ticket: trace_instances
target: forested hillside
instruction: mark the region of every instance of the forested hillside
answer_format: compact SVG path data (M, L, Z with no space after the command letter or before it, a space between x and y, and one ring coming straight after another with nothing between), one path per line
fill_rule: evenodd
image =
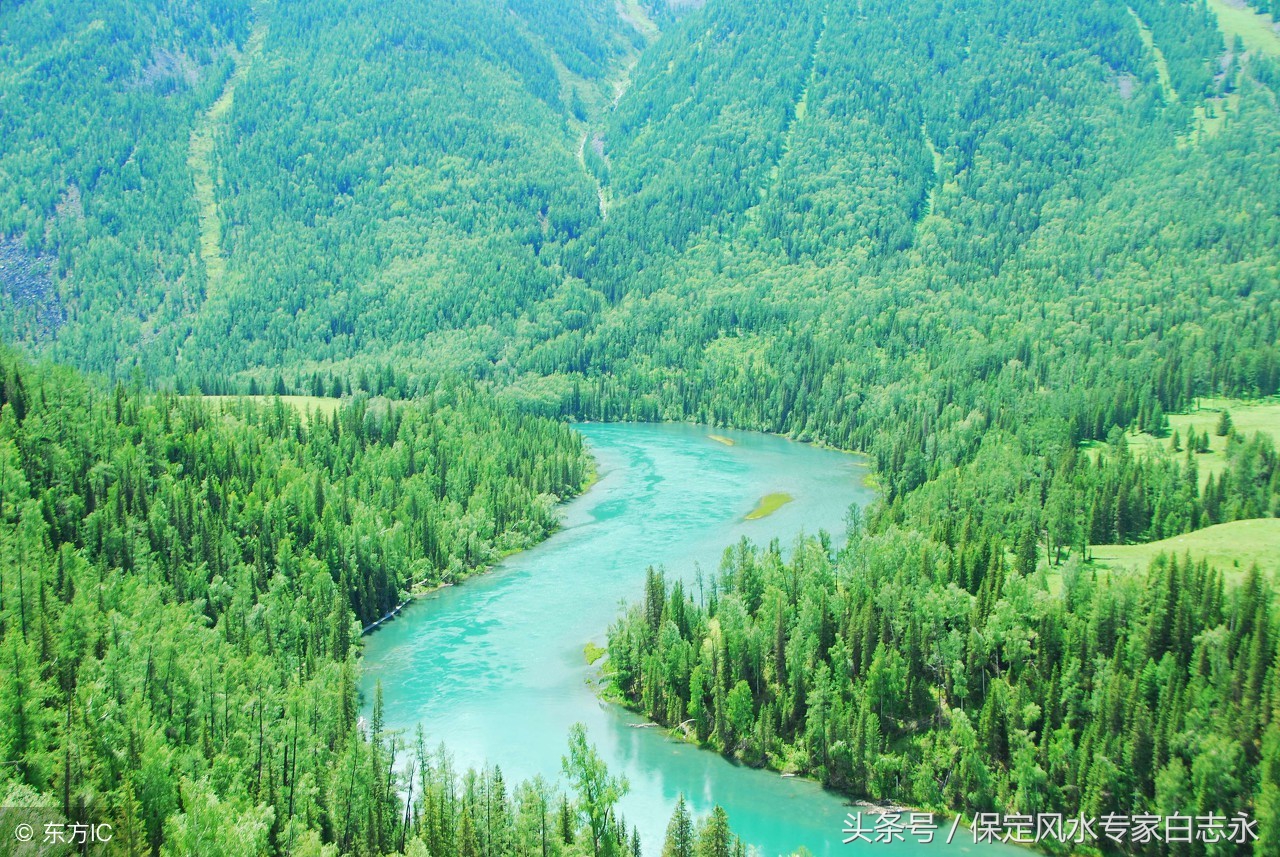
M201 270L196 259L197 215L187 163L187 139L198 112L215 98L231 71L228 47L244 41L250 28L248 3L173 4L123 2L15 3L0 10L0 105L4 143L0 150L0 219L4 268L0 278L0 310L5 340L56 341L59 352L100 368L128 363L137 346L161 328L197 312L202 304ZM30 283L15 282L11 272L20 267L35 269Z
M5 688L0 776L57 798L65 812L118 819L152 851L197 829L197 806L285 851L303 837L367 854L398 847L387 748L354 724L352 633L393 607L412 583L453 578L548 532L551 498L578 491L586 473L581 441L552 419L685 420L772 431L870 454L882 494L849 541L734 549L706 604L655 576L646 602L622 618L609 645L618 688L634 706L743 761L809 772L849 792L965 811L1249 811L1263 823L1257 855L1280 849L1279 639L1273 581L1165 557L1143 577L1097 572L1090 546L1152 542L1223 522L1280 514L1280 465L1271 438L1222 423L1208 473L1209 435L1171 436L1167 419L1212 395L1254 400L1280 393L1280 48L1267 2L1210 0L778 0L648 3L577 0L162 3L38 0L0 8L0 335L8 343L107 377L103 383L5 356L0 451ZM300 415L281 404L208 407L187 397L197 391L345 396L337 416ZM451 784L446 766L422 753L414 764ZM1129 448L1134 432L1154 439L1144 455ZM477 837L480 853L517 848Z
M403 805L388 772L392 760L375 705L372 723L358 722L356 644L361 626L401 600L410 586L457 579L506 552L541 539L554 524L551 503L581 489L587 464L580 439L561 424L519 414L463 386L444 386L408 405L374 408L357 402L325 418L281 405L223 404L117 388L108 396L67 371L36 370L5 355L0 410L0 657L5 665L0 685L0 785L9 805L25 804L42 791L69 821L113 824L115 853L211 854L320 853L321 839L348 853L383 853L403 846ZM436 759L432 781L449 792L446 834L451 837L475 786L463 798L444 760Z
M8 121L31 138L43 134L42 98L85 114L57 126L102 127L87 115L125 111L176 173L154 174L124 145L91 139L4 156L15 183L2 211L10 252L46 275L25 289L5 278L9 334L91 369L204 389L268 389L280 373L289 392L311 392L315 372L352 382L393 362L401 372L453 368L523 390L565 415L707 418L867 447L893 412L955 398L961 419L972 407L965 390L1017 362L1034 386L1073 391L1089 438L1159 407L1170 412L1209 392L1267 396L1280 384L1275 344L1276 60L1224 36L1207 8L1174 0L1015 5L970 1L750 4L726 1L654 15L666 26L656 42L641 9L582 0L552 14L546 3L480 4L270 4L142 30L134 3L59 17L64 47L85 67L119 54L114 75L63 94L32 83ZM188 159L210 112L218 113L208 159L218 246L208 248ZM22 7L6 14L6 31L55 44L49 21ZM13 78L37 81L38 51L6 64ZM134 37L94 42L99 22ZM195 57L166 78L173 56Z
M7 143L0 157L7 175L0 220L10 256L46 270L49 296L33 295L5 279L3 315L7 338L41 342L50 353L91 369L127 376L135 362L151 380L206 376L214 365L243 370L289 354L293 365L340 359L510 317L557 285L538 260L541 244L566 241L597 215L595 185L577 161L575 117L612 97L608 76L644 41L607 3L515 0L508 6L490 3L199 3L179 13L161 4L115 0L110 3L26 3L0 12L6 55L1 68ZM54 304L56 319L37 327L30 321L41 297Z

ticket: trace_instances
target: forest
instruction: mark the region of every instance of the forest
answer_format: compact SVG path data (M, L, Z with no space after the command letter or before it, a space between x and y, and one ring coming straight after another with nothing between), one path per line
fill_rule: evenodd
M1169 421L1210 401L1273 401L1280 390L1280 44L1269 0L1067 0L1054 4L953 0L379 2L43 0L0 8L0 683L0 798L116 825L122 853L578 855L638 851L637 837L569 772L586 772L615 791L585 736L570 736L567 782L505 783L498 767L458 772L444 750L385 734L356 692L360 632L418 592L465 577L553 532L558 501L583 491L594 471L572 421L680 421L765 431L867 454L879 494L843 534L729 548L708 592L695 594L658 569L609 635L607 669L616 694L643 714L743 763L814 776L842 793L955 812L1248 812L1260 822L1255 855L1280 851L1280 614L1268 575L1166 555L1137 575L1094 564L1095 546L1146 544L1223 523L1280 516L1280 472L1273 434L1233 427L1227 405L1213 431L1174 431ZM720 812L698 822L680 803L662 854L719 857L744 850ZM279 396L338 400L336 409L295 409Z
M6 354L0 400L0 548L5 560L0 585L0 636L5 667L0 722L8 804L22 804L39 793L53 795L66 818L114 821L118 853L266 853L324 853L318 835L347 853L384 853L393 842L401 807L383 774L390 761L377 721L361 725L355 682L360 626L382 615L412 590L474 572L503 552L529 545L555 526L552 503L581 489L589 466L580 439L561 424L521 414L465 386L441 386L434 394L394 408L345 407L329 419L282 405L216 404L119 386L102 393L68 370L35 368Z

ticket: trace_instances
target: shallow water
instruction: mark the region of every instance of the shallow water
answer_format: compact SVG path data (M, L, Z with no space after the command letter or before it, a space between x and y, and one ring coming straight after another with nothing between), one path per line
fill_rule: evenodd
M718 566L723 550L744 536L758 542L827 530L837 544L843 539L847 509L872 497L862 483L866 471L853 456L764 435L685 425L593 424L580 427L598 463L601 479L588 493L564 506L564 527L541 545L503 561L490 573L432 594L366 639L362 691L368 701L378 680L382 682L386 724L410 737L421 722L431 747L443 740L460 766L498 763L508 784L538 774L558 780L570 725L581 721L612 772L626 774L631 790L619 805L629 824L638 825L646 854L657 855L678 793L684 793L696 814L706 814L716 802L725 808L735 832L767 857L805 847L816 856L866 853L894 857L940 853L1026 854L1008 847L975 846L962 828L953 847L907 843L842 845L842 830L849 807L843 799L808 782L730 764L720 756L668 738L660 730L630 728L644 720L598 700L593 682L598 670L585 664L583 649L588 640L602 646L621 601L641 598L646 566L662 566L692 585L696 562L708 577ZM764 519L744 520L764 495L787 493L795 499ZM711 433L735 441L731 446L710 438Z

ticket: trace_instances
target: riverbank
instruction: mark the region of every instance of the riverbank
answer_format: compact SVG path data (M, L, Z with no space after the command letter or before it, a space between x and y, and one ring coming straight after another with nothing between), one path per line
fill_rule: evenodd
M737 444L731 448L707 439L707 429L686 424L591 424L574 426L587 437L600 479L586 494L567 504L559 533L463 586L444 589L365 639L359 684L367 708L381 682L386 727L410 736L421 722L429 746L444 740L460 767L499 764L508 782L535 777L559 778L567 730L582 722L610 772L626 776L632 785L618 809L640 832L646 857L658 857L677 792L685 794L692 812L704 816L717 802L729 813L736 832L766 855L789 854L802 845L816 857L846 857L840 834L849 807L812 784L729 764L719 756L666 740L657 729L630 729L637 718L600 703L584 644L591 639L601 648L621 602L642 597L646 566L691 572L695 563L706 569L718 567L725 546L747 537L757 541L789 538L800 530L840 532L850 505L867 502L855 458L765 435L725 431ZM747 522L742 517L764 494L785 489L795 499L765 519ZM1000 857L1000 849L977 848L971 857Z
M542 538L527 545L502 551L494 558L481 566L477 566L468 571L456 580L442 580L432 583L427 579L411 584L407 598L374 622L362 627L360 636L364 637L377 630L400 615L406 607L418 600L424 598L469 579L489 573L495 566L509 558L544 542L561 529L561 522L557 521L556 526L549 530ZM585 495L600 479L596 461L589 456L589 466L581 487L573 494L557 499L556 506L561 507L572 500Z
M911 813L930 813L936 825L936 835L944 839L958 815L959 823L955 838L972 837L973 819L950 809L928 808L891 800L874 800L830 787L808 774L795 771L784 771L771 764L760 766L751 765L733 756L720 752L714 747L690 734L684 725L691 722L687 720L676 726L670 726L649 720L646 715L626 702L608 680L605 664L597 675L599 701L628 714L645 718L645 722L629 724L629 728L653 732L703 752L711 754L736 766L777 774L779 778L807 784L817 788L839 800L843 806L857 812L864 812L878 816L892 814L905 816ZM1011 841L1001 844L1016 846L1024 853L1048 853L1034 847L1033 843ZM1058 857L1097 857L1099 852L1091 850L1073 850Z

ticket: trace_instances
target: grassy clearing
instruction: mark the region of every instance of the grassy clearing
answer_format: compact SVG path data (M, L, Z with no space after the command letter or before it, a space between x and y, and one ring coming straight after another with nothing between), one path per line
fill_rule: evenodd
M1129 435L1129 445L1135 455L1148 454L1158 448L1171 450L1172 433L1177 432L1185 446L1188 429L1194 429L1197 434L1209 434L1210 452L1195 456L1202 480L1206 481L1211 474L1220 474L1226 465L1225 448L1226 438L1214 434L1223 409L1229 410L1235 430L1246 438L1258 431L1269 435L1280 446L1280 399L1274 398L1258 401L1207 398L1200 400L1200 407L1192 413L1169 416L1171 436L1167 438L1158 438L1146 433Z
M1224 573L1229 582L1241 578L1255 562L1263 573L1274 575L1280 572L1280 519L1269 518L1237 521L1218 525L1156 542L1138 545L1101 545L1090 548L1095 566L1116 570L1144 571L1159 554L1182 556L1189 554L1194 560L1204 560Z
M713 434L709 434L708 438L719 443L729 446L735 446L737 442L732 439L721 435Z
M1237 91L1223 97L1207 98L1203 104L1197 105L1194 109L1194 127L1190 137L1191 142L1198 145L1204 138L1213 137L1222 130L1228 116L1235 113L1239 105L1240 95Z
M1177 91L1174 89L1166 60L1162 52L1154 41L1151 31L1134 10L1130 7L1129 12L1137 24L1141 38L1146 48L1152 52L1158 73L1160 84L1166 99L1170 103L1178 102L1179 98Z
M1275 24L1270 15L1260 13L1249 7L1235 5L1227 0L1207 0L1208 7L1216 15L1219 27L1227 38L1229 46L1234 37L1239 36L1247 51L1256 51L1269 56L1280 56L1280 36L1275 29Z
M745 516L746 520L755 520L764 518L772 514L794 499L791 495L779 492L766 495L760 500L756 508Z
M923 140L931 156L935 176L933 186L930 191L924 214L920 220L921 224L928 217L936 212L939 194L946 188L949 180L944 176L945 162L942 154L938 149L930 136L924 123L922 121L920 129Z
M287 395L278 397L272 396L203 396L204 401L216 406L224 402L231 402L245 400L256 402L260 404L269 404L277 398L283 403L294 408L301 414L317 413L324 417L331 417L340 407L342 403L339 399L324 397Z
M243 77L251 61L261 52L266 36L266 26L260 20L252 30L244 50L236 58L235 69L218 97L196 124L191 133L188 155L188 165L192 172L195 197L198 209L200 254L206 271L206 297L216 292L226 274L226 264L222 249L221 219L216 194L216 168L213 153L217 133L224 125L233 102L236 85Z

